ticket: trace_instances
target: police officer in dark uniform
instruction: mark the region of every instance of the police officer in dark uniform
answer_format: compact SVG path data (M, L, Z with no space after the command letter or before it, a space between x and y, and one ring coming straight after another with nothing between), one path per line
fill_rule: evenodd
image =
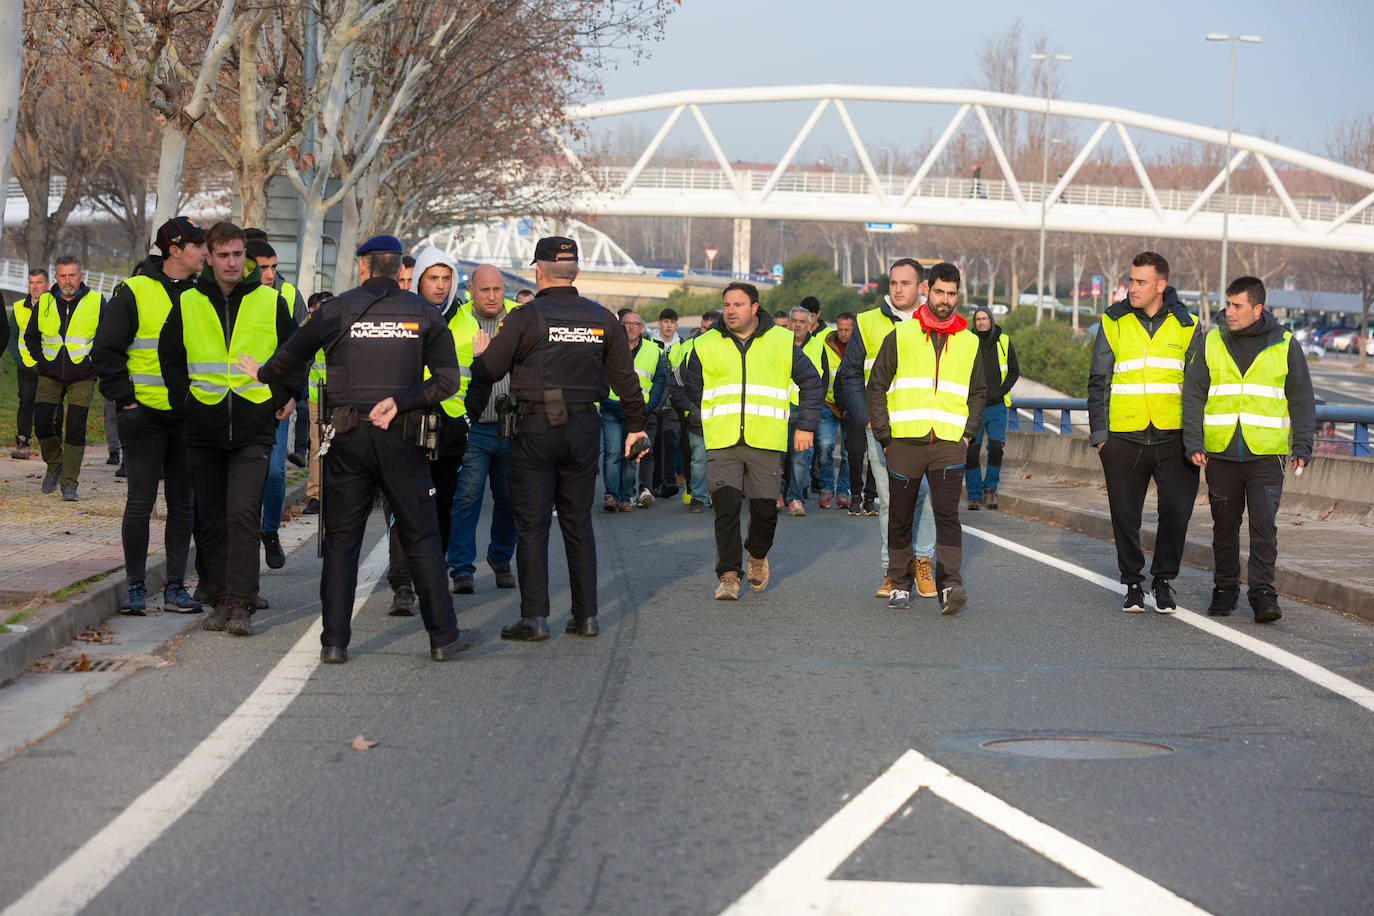
M538 292L533 300L511 311L483 354L473 364L473 382L490 383L510 373L510 391L518 418L510 448L509 485L517 535L516 556L522 618L501 631L502 639L539 642L549 638L548 540L552 511L556 508L566 550L571 587L572 616L564 632L589 637L599 634L595 543L590 514L599 455L601 422L595 406L607 393L607 380L624 404L627 427L625 453L628 458L637 439L647 441L643 397L624 332L614 313L579 295L573 284L578 271L578 250L573 239L546 236L537 243L534 262Z
M447 661L475 643L460 636L447 584L431 478L424 450L404 436L407 411L412 421L459 389L460 374L452 335L439 312L420 296L400 288L397 278L404 248L395 237L383 235L368 240L356 250L362 285L320 305L310 319L260 368L251 359L240 361L243 371L260 379L296 384L318 350L325 352L327 380L323 390L332 431L322 459L324 528L323 565L320 589L323 617L321 660L327 663L346 663L360 549L375 486L380 486L395 516L397 530L410 565L434 661Z

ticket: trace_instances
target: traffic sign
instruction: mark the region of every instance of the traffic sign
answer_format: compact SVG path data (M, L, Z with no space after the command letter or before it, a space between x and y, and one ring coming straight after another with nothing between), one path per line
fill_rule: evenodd
M713 262L719 253L719 249L715 248L704 248L706 259L707 257L708 262Z
M779 263L774 265L772 270L773 274L780 277L783 276L784 268L783 264Z
M866 227L868 231L892 231L894 227L893 223L889 222L867 222Z
M1096 297L1101 294L1102 284L1102 275L1094 275L1092 278L1092 296Z

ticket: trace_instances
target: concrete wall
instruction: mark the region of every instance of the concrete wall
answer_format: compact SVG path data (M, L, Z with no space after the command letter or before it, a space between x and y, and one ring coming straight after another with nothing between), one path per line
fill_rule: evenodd
M1285 509L1315 518L1334 506L1327 520L1374 526L1374 460L1332 456L1317 456L1301 477L1289 469L1284 482L1283 505ZM1102 480L1101 465L1095 450L1084 435L1065 436L1051 432L1008 432L1004 462L1042 477L1096 483Z

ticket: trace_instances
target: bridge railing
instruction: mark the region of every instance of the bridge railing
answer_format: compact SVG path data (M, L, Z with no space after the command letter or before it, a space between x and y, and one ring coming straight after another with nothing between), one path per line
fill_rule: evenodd
M28 264L24 261L9 259L0 259L0 287L18 292L27 292ZM84 281L89 288L108 297L126 277L98 272L86 271L84 275ZM49 266L49 278L54 275L53 268Z
M789 170L779 179L772 192L829 195L882 195L901 198L910 179L900 174L882 175L876 188L864 173ZM735 192L723 169L651 167L642 170L631 188L637 191ZM1001 179L938 177L923 180L915 193L916 197L951 199L963 198L1010 202L1016 201L1009 183ZM1152 203L1141 186L1070 184L1059 196L1058 203L1077 206L1151 209ZM1288 217L1286 206L1277 196L1232 193L1229 198L1229 212L1234 215ZM1293 198L1294 207L1303 219L1315 222L1335 221L1350 207L1331 198ZM1191 209L1203 191L1155 189L1161 209L1183 213ZM605 187L621 187L632 169L625 166L599 166L588 170ZM740 169L734 173L747 192L763 192L772 175L771 170ZM1024 200L1037 204L1052 191L1056 184L1028 181L1018 183ZM1227 207L1222 195L1212 194L1199 209L1203 212L1220 213ZM1374 208L1367 208L1349 219L1355 224L1374 225Z
M1322 454L1332 454L1363 458L1371 457L1369 428L1374 422L1374 407L1323 404L1316 407L1317 431L1314 450ZM1055 432L1065 435L1088 430L1086 399L1066 398L1014 398L1008 413L1007 429L1011 431L1022 431L1022 420L1029 420L1032 432ZM1057 419L1046 423L1046 412L1058 415ZM1074 423L1074 414L1082 415L1080 422ZM1349 436L1344 434L1349 426Z

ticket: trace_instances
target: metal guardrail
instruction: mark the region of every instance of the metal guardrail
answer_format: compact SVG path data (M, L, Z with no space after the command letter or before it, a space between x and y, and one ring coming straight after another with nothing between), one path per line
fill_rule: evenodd
M0 259L0 287L16 292L27 292L28 262L11 259ZM98 272L84 271L84 280L88 288L99 292L106 297L110 296L125 277L117 275ZM48 268L50 278L54 275L53 269L50 264Z
M1374 423L1374 408L1355 405L1322 405L1316 406L1316 417L1318 424L1316 443L1327 443L1327 454L1348 454L1354 457L1371 458L1369 426ZM1029 412L1032 432L1050 431L1069 436L1074 431L1073 412L1087 412L1087 400L1072 398L1014 398L1008 413L1007 429L1011 431L1021 431L1021 413ZM1352 433L1349 439L1336 437L1336 425L1352 424ZM1058 425L1047 427L1044 414L1047 410L1060 412ZM1079 428L1086 428L1086 424L1079 423Z

